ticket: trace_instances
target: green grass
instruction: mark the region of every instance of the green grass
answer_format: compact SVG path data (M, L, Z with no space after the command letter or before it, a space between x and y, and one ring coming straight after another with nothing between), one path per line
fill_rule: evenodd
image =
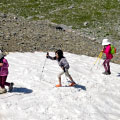
M92 29L94 28L101 27L102 25L102 29L109 29L109 25L108 24L107 26L108 20L111 25L115 23L119 17L120 20L119 14L120 16L120 2L117 0L0 0L0 11L4 12L5 13L9 13L7 12L13 13L20 16L24 16L26 18L30 17L31 15L33 20L46 19L51 20L49 21L54 22L60 24L64 24L70 26L71 26L75 29L79 29L88 27ZM83 23L87 21L89 24L88 26L84 26ZM73 6L72 8L68 8L71 6ZM45 16L43 17L38 17L40 16Z

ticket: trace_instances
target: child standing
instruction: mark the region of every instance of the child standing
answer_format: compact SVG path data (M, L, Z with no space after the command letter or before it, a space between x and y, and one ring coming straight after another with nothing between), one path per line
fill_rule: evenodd
M8 69L9 65L6 59L4 58L5 54L0 50L0 94L5 93L8 91L5 89L5 85L9 87L9 91L11 92L13 88L13 83L10 83L6 82L6 81L8 74Z
M55 86L57 87L61 87L62 86L61 81L61 76L65 73L66 76L71 80L71 84L68 86L74 86L76 84L73 80L71 76L68 71L69 67L70 67L69 64L66 59L63 55L63 51L61 50L57 50L55 53L55 57L53 57L49 56L49 53L47 53L46 57L52 60L57 60L59 65L62 69L63 70L59 73L58 77L59 81L59 84Z
M104 74L109 75L111 74L110 67L110 62L113 57L113 55L111 53L111 45L110 47L111 44L108 39L103 39L102 43L102 47L103 45L104 47L102 51L103 52L106 54L106 58L103 63L103 65L105 70L106 71L102 73Z

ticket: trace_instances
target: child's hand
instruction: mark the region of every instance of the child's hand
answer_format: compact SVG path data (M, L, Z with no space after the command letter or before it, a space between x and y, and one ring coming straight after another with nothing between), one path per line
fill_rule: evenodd
M46 56L48 59L49 53L49 52L47 52Z
M3 63L0 63L0 67L4 66L3 65Z
M101 52L104 52L105 48L104 46L103 49L102 48Z

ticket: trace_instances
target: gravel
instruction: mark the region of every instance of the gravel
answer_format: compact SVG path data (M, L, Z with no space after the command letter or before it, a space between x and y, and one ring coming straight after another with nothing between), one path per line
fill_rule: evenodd
M70 28L72 27L68 27L64 25L59 25L52 23L51 22L47 20L41 21L32 21L28 19L26 19L22 17L16 16L12 14L6 14L0 13L0 49L3 49L4 51L11 52L26 52L45 51L43 52L50 51L54 51L57 49L61 49L64 51L82 55L92 56L93 57L97 57L99 54L102 48L101 41L102 43L102 41L95 38L87 35L83 33L83 32L79 30L74 30ZM112 62L116 63L120 63L119 58L118 60L119 53L117 53L113 59ZM110 42L114 42L116 46L119 46L120 41L112 41Z

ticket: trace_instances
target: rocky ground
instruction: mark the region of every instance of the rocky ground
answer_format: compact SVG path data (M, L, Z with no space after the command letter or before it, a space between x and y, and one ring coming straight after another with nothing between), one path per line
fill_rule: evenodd
M6 14L0 13L0 47L6 51L11 52L16 52L14 51L21 52L25 52L44 51L54 51L57 49L61 49L64 51L78 54L92 56L98 56L102 48L101 41L99 41L94 38L86 36L83 34L78 30L73 30L70 28L66 26L62 25L58 25L50 22L46 20L47 21L33 21L26 19L22 18L24 17L19 17L12 14ZM114 54L114 58L111 62L120 63L119 59L118 58L120 54L119 52L115 55ZM119 41L111 41L115 43L116 48L119 47Z

